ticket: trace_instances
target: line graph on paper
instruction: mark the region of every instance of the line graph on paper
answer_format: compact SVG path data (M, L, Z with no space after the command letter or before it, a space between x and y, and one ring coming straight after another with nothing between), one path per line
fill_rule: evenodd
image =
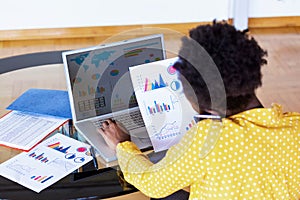
M30 166L19 164L17 162L14 162L10 163L8 166L7 164L7 168L9 168L19 174L23 176L29 174L35 170L35 168L34 168L31 166Z

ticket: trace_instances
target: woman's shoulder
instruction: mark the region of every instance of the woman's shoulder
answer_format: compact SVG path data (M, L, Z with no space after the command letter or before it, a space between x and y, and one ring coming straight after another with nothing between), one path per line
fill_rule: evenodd
M229 121L241 122L241 123L245 122L245 121L254 123L258 125L268 126L271 127L271 126L280 124L287 120L292 121L299 121L300 119L300 113L296 112L285 112L284 113L283 108L284 107L279 104L274 103L270 108L257 108L248 110L229 117L228 118Z

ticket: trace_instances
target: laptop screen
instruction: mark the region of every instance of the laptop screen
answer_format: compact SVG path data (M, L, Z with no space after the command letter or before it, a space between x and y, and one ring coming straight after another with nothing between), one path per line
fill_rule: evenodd
M90 48L64 52L63 56L67 77L72 112L74 120L82 120L138 106L137 103L129 74L129 67L137 65L165 59L165 53L163 45L163 35L151 35L151 36L113 43Z

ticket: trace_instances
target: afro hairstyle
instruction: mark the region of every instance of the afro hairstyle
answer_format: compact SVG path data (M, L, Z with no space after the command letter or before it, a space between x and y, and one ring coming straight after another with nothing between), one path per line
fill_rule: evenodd
M191 40L199 44L207 53L209 55L221 76L225 91L226 97L224 98L226 107L225 112L234 113L247 107L248 104L254 94L256 89L261 86L262 82L261 66L268 63L264 57L268 54L258 44L254 38L247 35L247 30L243 31L236 30L235 27L229 24L224 21L220 22L213 21L213 24L201 25L189 31L189 37L182 37L182 45L179 52L179 62L174 65L174 68L184 77L191 87L196 96L200 110L209 110L213 109L209 91L206 83L201 75L191 63L190 61L196 59L198 63L201 63L201 56L196 52L199 52L199 48L195 45L191 45ZM218 90L216 85L209 89ZM200 67L211 67L209 66L201 65ZM184 91L186 94L192 91Z

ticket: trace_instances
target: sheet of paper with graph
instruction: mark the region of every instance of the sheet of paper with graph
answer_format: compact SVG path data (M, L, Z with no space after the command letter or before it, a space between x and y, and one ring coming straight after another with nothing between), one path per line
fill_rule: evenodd
M0 175L5 177L30 189L36 192L39 192L48 187L88 162L92 160L92 156L89 155L89 145L68 137L61 134L57 133L44 141L28 152L23 152L1 164L0 167Z
M178 57L140 65L132 67L130 67L130 74L136 96L145 125L153 146L156 152L168 149L173 145L178 143L184 133L188 130L195 124L194 117L196 113L192 108L189 102L184 95L181 82L178 78L176 70L173 68L173 64L177 61Z

